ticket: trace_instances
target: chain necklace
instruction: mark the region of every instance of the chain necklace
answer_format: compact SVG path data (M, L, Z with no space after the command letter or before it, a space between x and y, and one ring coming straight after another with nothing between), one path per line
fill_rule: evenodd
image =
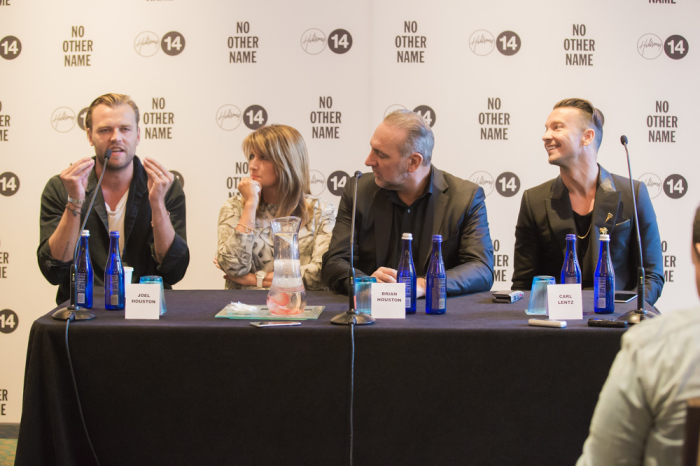
M577 233L577 237L580 239L585 239L587 237L591 230L592 224L593 222L591 221L590 225L589 223L589 228L585 235L583 236L579 236Z

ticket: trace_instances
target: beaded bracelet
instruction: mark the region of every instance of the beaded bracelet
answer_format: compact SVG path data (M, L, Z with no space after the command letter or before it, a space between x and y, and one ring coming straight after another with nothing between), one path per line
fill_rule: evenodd
M73 217L77 217L81 214L81 210L79 209L74 209L70 207L70 204L66 204L66 208L75 216Z

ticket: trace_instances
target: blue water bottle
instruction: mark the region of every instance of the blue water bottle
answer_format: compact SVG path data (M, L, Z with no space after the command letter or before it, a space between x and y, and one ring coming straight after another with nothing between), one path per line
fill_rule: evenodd
M105 309L110 310L123 310L125 303L125 292L124 275L119 248L119 231L110 231L110 241L109 254L105 270L104 280L105 294Z
M566 250L564 263L561 272L561 284L581 284L581 270L580 268L576 250L576 234L566 234Z
M433 235L432 249L426 279L426 313L431 314L444 314L446 311L446 276L444 264L441 252L442 235Z
M594 278L594 313L609 314L614 312L615 282L615 275L610 256L609 246L610 238L609 234L600 234L600 248L599 259Z
M402 248L400 260L397 273L397 282L406 284L405 299L405 309L407 314L412 314L416 312L416 276L414 264L412 256L412 233L403 233L402 238Z
M76 305L83 308L91 309L93 305L93 290L94 274L89 251L89 240L90 234L89 230L83 230L81 234L80 243L78 250L77 261L76 290Z

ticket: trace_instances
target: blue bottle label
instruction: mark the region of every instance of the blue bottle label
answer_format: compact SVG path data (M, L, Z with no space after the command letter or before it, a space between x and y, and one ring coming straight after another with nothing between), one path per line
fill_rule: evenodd
M76 282L77 298L77 304L86 304L86 297L85 293L86 289L86 281L87 283L86 275L88 274L82 273L78 273Z
M411 307L411 277L401 277L399 282L405 284L406 288L405 289L405 307L407 308Z
M598 294L597 307L602 308L606 308L607 305L606 300L606 277L602 276L597 278Z
M444 309L446 305L446 278L441 277L434 279L433 288L431 296L431 307L434 309Z
M110 302L111 305L118 306L119 304L120 295L119 278L119 274L109 274L108 290Z
M577 277L566 276L564 282L566 284L577 284L578 282L578 281Z

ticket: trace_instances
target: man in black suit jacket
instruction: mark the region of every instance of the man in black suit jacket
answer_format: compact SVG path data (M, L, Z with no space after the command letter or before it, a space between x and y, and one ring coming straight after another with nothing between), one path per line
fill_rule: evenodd
M517 223L514 260L513 289L530 289L533 277L537 275L551 275L559 279L566 248L566 234L578 234L577 245L582 272L582 287L593 288L593 279L599 256L599 238L602 230L610 234L610 252L615 273L616 289L635 290L638 259L632 197L628 179L608 172L597 163L597 153L602 140L604 117L590 102L582 99L566 99L556 104L546 123L546 131L543 138L550 164L560 167L560 176L524 192ZM645 299L652 304L658 300L664 283L661 245L656 217L646 186L635 180L634 185L639 214L639 223L645 273Z
M395 283L401 244L401 233L408 232L413 234L413 254L417 277L417 297L425 295L425 277L434 234L441 234L443 238L442 251L447 275L446 292L453 295L489 290L493 283L493 249L488 226L484 192L479 186L439 170L430 163L434 142L432 130L418 114L401 109L388 115L376 130L370 142L372 149L364 164L372 168L373 174L366 174L359 179L355 233L354 264L358 271L357 276L373 275L379 283ZM330 246L323 258L322 277L331 290L340 293L348 293L349 247L354 185L354 177L346 186L342 196Z

